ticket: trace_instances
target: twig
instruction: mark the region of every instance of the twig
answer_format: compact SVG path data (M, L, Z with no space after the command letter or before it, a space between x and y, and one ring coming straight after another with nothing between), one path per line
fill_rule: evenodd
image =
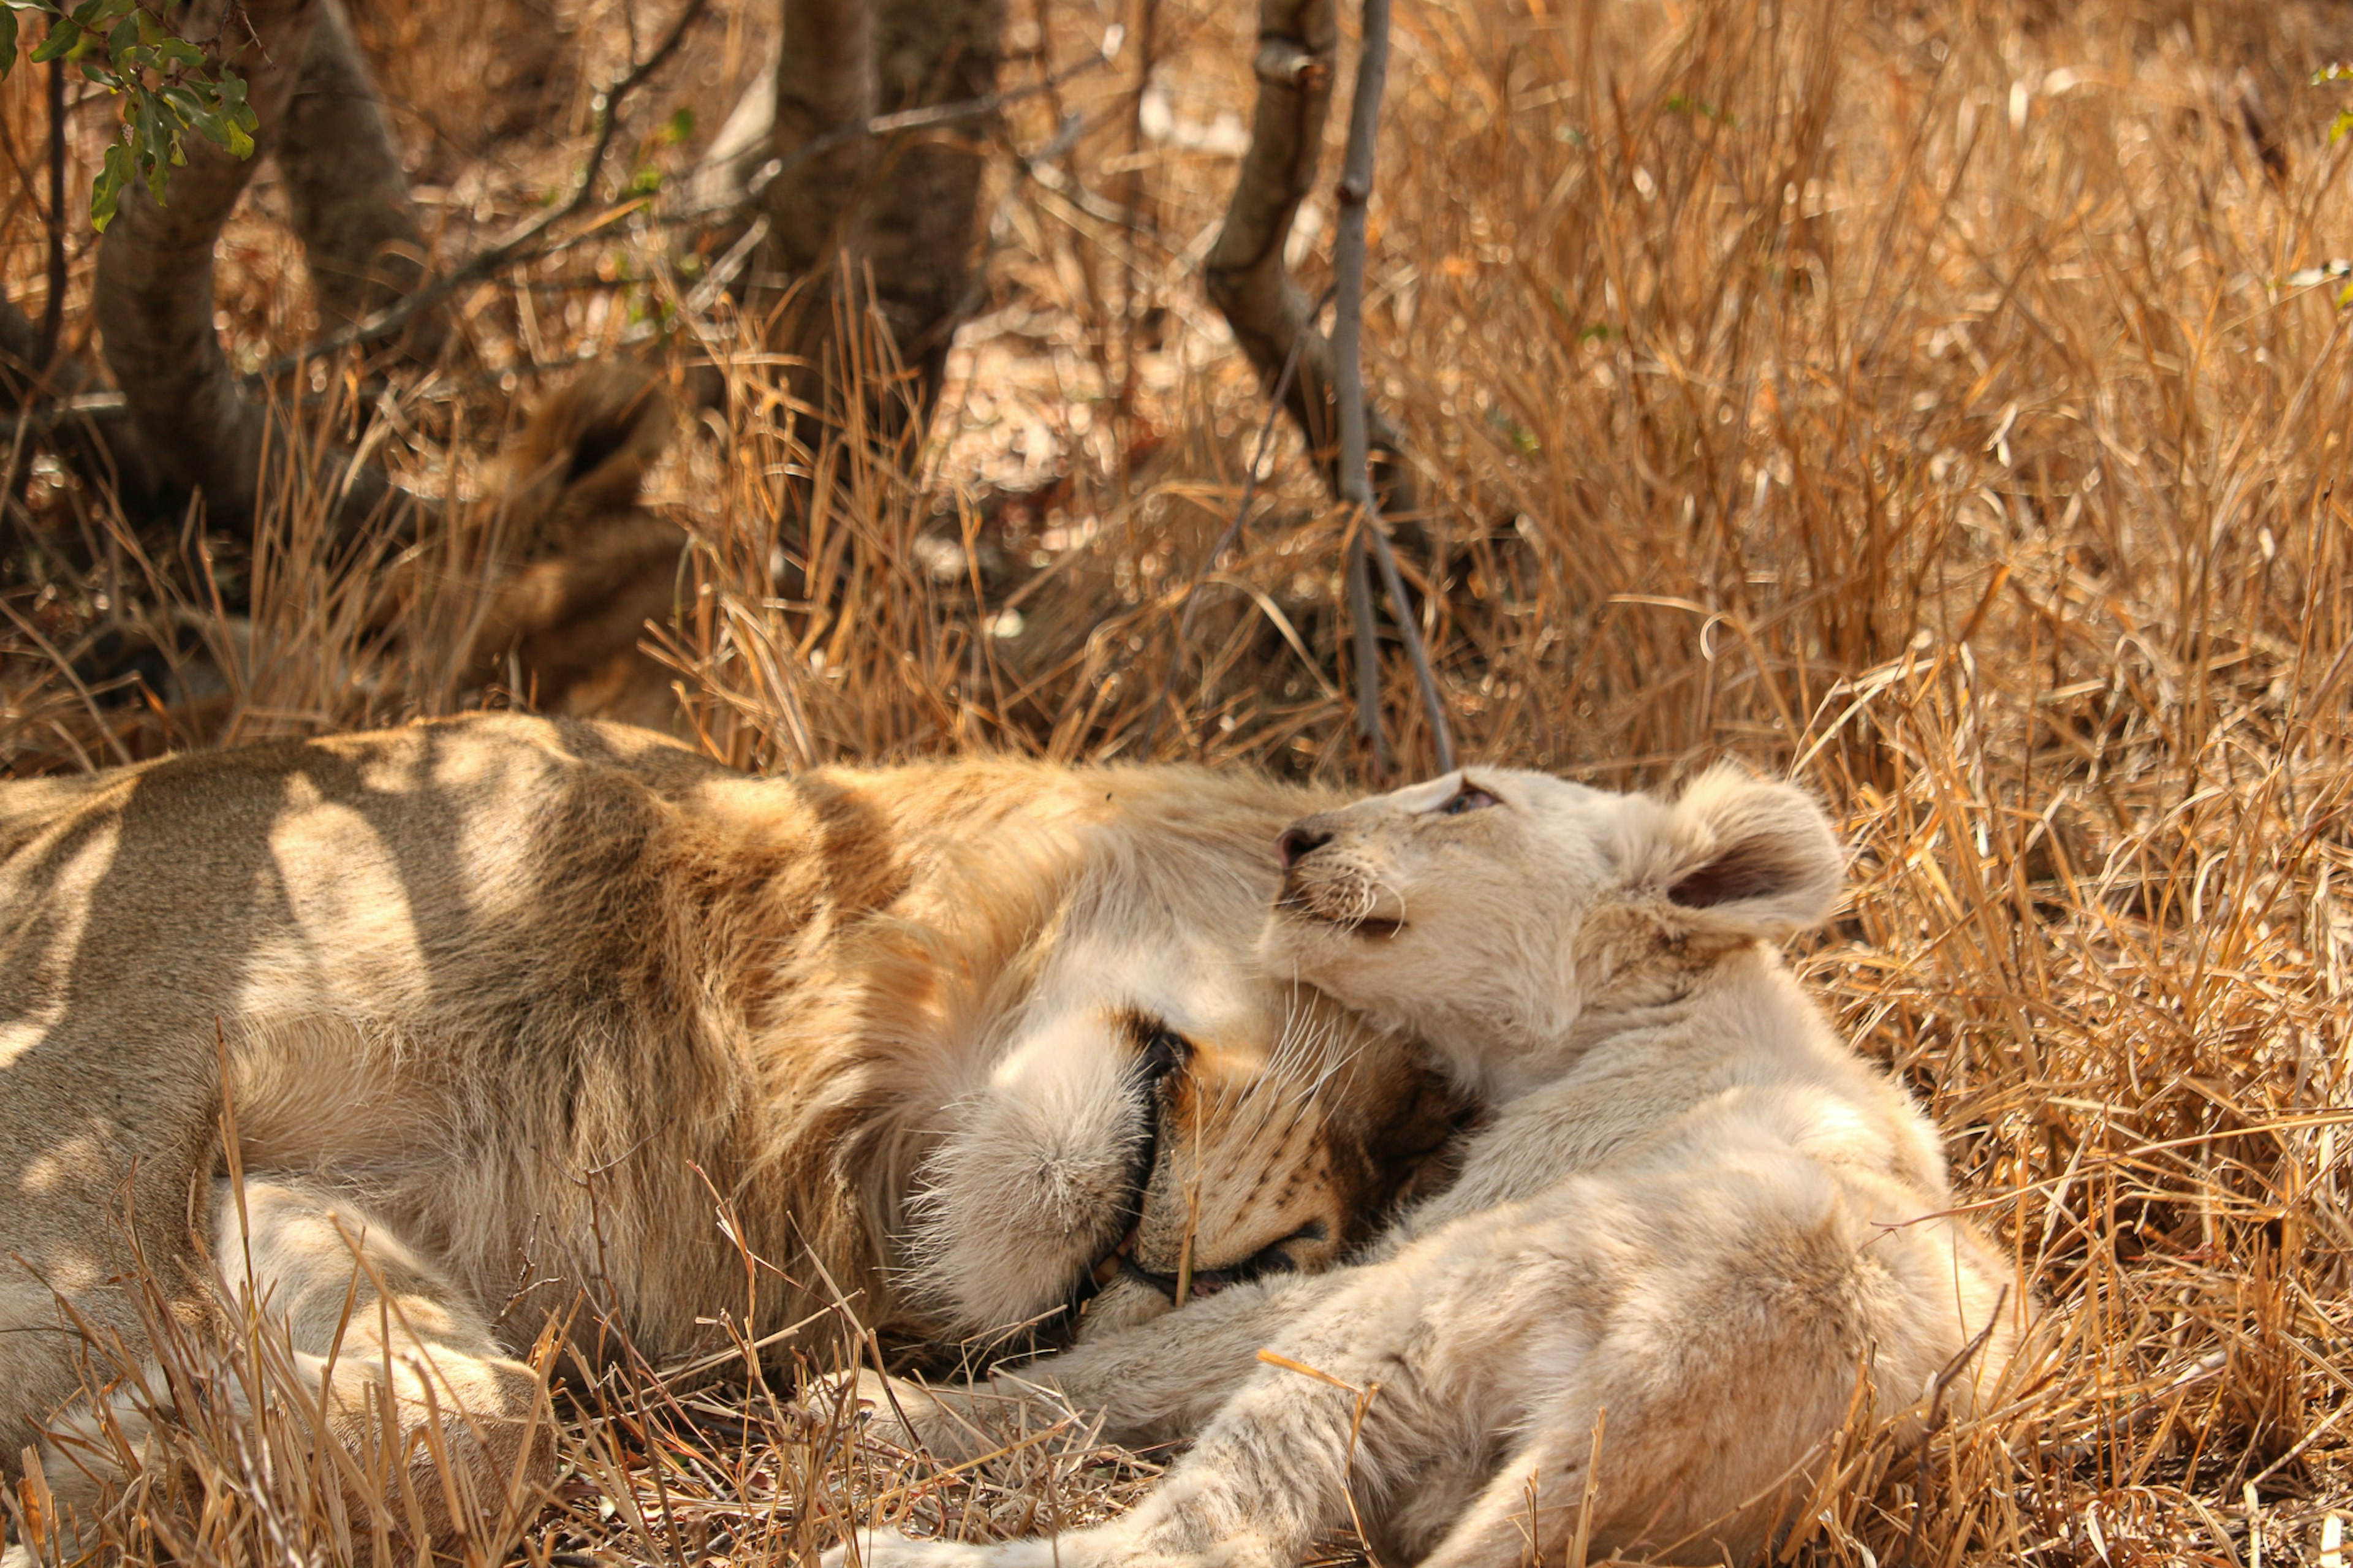
M1370 587L1366 536L1371 520L1366 513L1351 539L1346 554L1345 588L1353 641L1356 725L1358 735L1366 743L1370 773L1376 784L1387 781L1389 761L1380 710L1380 688L1375 607Z
M1439 773L1454 768L1451 729L1411 605L1389 546L1371 482L1361 356L1361 327L1366 238L1366 211L1372 189L1379 114L1388 56L1388 0L1363 0L1363 42L1339 192L1335 244L1335 303L1332 343L1340 446L1336 486L1341 500L1356 508L1362 517L1348 555L1348 594L1357 650L1358 729L1371 740L1376 773L1384 770L1366 555L1377 557L1395 619L1413 667L1429 721Z
M32 367L37 375L47 376L54 363L61 335L67 278L65 195L66 191L66 152L65 62L62 58L50 61L47 82L49 125L48 172L47 294L38 340L37 363Z
M709 0L692 0L651 56L596 99L600 125L578 188L564 206L534 221L441 278L361 321L307 344L269 365L265 376L283 374L311 358L392 335L421 310L517 260L549 229L575 215L587 204L616 131L619 105L672 55L690 27L708 7ZM878 116L816 138L762 166L746 186L746 201L793 167L852 141L991 116L1008 105L1046 90L1116 58L1114 47L1041 81L950 104ZM733 208L715 207L675 216L672 222L693 221Z
M1364 537L1367 540L1401 634L1430 722L1437 773L1451 773L1456 765L1451 729L1440 693L1392 548L1377 510L1368 514Z
M1172 693L1199 613L1199 592L1225 553L1238 542L1244 531L1254 497L1259 474L1267 458L1274 426L1298 363L1303 340L1295 340L1273 388L1253 449L1235 515L1205 556L1185 595L1184 608L1151 727L1143 748L1147 756L1157 740L1173 699Z
M710 0L693 0L652 55L597 99L601 125L579 187L563 207L538 219L456 268L362 321L306 343L271 362L248 381L262 382L287 374L317 357L394 335L419 312L513 262L533 258L530 248L553 227L585 207L617 128L618 107L673 53L691 26L708 7ZM751 195L797 164L852 140L985 117L1102 67L1117 58L1116 40L1107 49L1040 81L950 104L883 115L810 141L759 171ZM61 407L20 416L44 429L68 415L114 412L127 405L121 393L85 394ZM724 209L713 208L666 216L658 221L671 224L690 223ZM570 240L547 247L560 250Z
M710 0L691 0L652 53L594 99L598 128L577 188L562 206L549 212L440 279L408 294L368 318L312 342L271 363L264 376L286 374L311 358L392 335L420 311L515 259L551 228L578 214L594 196L598 174L617 131L620 106L669 60L709 7Z

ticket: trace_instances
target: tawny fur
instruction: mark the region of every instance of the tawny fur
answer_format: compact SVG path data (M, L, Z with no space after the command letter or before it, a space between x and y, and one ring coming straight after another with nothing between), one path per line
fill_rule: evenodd
M0 784L0 1454L13 1459L51 1420L82 1421L67 1311L139 1352L143 1330L127 1279L140 1264L191 1322L216 1313L223 1274L291 1322L297 1352L324 1355L353 1276L351 1239L375 1260L357 1300L405 1301L386 1345L354 1329L332 1394L355 1422L383 1357L421 1355L482 1437L466 1447L498 1496L501 1467L535 1463L530 1373L512 1359L581 1299L657 1366L725 1344L718 1318L776 1331L844 1294L864 1322L910 1335L957 1338L1058 1314L1134 1229L1130 1268L1173 1276L1189 1218L1199 1268L1320 1268L1363 1237L1403 1164L1444 1138L1445 1097L1395 1038L1363 1026L1253 954L1282 824L1314 797L1247 773L1184 768L1081 770L990 760L753 780L642 731L487 715L371 734L171 760L80 778ZM1146 1281L1125 1279L1096 1300L1107 1316L1133 1322L1168 1304ZM235 1228L223 1126L233 1116L254 1230ZM87 1502L91 1479L53 1450L50 1483ZM721 1214L765 1266L748 1272ZM1169 1076L1145 1080L1155 1036Z
M1129 1517L1060 1539L983 1547L860 1536L854 1547L868 1568L1173 1568L1179 1563L1284 1568L1357 1507L1388 1563L1482 1568L1562 1559L1583 1518L1590 1553L1741 1562L1784 1527L1862 1386L1880 1411L1916 1423L1936 1401L1962 1414L1998 1382L2025 1319L2000 1258L1956 1217L1936 1134L1896 1086L1841 1041L1767 944L1828 915L1840 883L1842 854L1817 807L1796 789L1713 773L1672 805L1522 773L1477 769L1303 821L1287 841L1296 858L1263 943L1270 959L1356 1008L1427 1037L1455 1080L1500 1102L1451 1188L1418 1207L1358 1265L1314 1279L1263 1282L997 1378L1105 1417L1110 1434L1134 1442L1198 1434L1198 1445ZM949 1444L975 1397L915 1393L916 1416ZM1352 1387L1258 1363L1261 1346Z
M683 731L671 671L641 649L649 625L670 620L678 599L686 536L674 521L638 505L645 475L669 440L675 416L672 402L649 368L627 362L593 367L546 398L501 457L502 482L497 500L469 519L467 548L491 551L503 564L473 642L481 678L512 682L542 711Z
M499 457L490 493L477 503L423 513L423 540L367 585L369 633L385 634L406 617L406 634L430 645L381 659L371 678L384 704L398 707L403 668L454 654L459 693L508 687L541 712L632 723L683 734L687 726L673 687L678 673L644 651L649 628L673 617L689 538L675 521L638 503L646 475L671 435L675 407L649 366L624 362L591 367L543 398ZM58 716L54 744L29 731L15 737L11 763L17 773L75 770L95 756L139 761L217 740L259 678L248 618L166 604L144 616L96 627L73 652L76 670L104 700ZM464 585L454 603L427 607L452 582Z

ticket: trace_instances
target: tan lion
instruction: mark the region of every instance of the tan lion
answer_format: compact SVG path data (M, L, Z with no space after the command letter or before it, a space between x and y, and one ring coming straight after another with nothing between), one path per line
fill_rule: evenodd
M1198 1444L1131 1515L1060 1539L983 1547L878 1536L855 1542L866 1568L1287 1568L1356 1508L1381 1539L1383 1561L1434 1568L1509 1568L1572 1552L1745 1561L1788 1522L1865 1377L1884 1411L1967 1410L2012 1355L2023 1315L2001 1258L1956 1217L1936 1134L1898 1088L1839 1039L1767 943L1823 919L1838 895L1843 857L1819 809L1798 790L1715 772L1671 805L1517 772L1477 769L1304 820L1284 837L1289 876L1264 942L1270 960L1368 1015L1425 1037L1461 1086L1503 1102L1497 1119L1472 1140L1458 1184L1409 1214L1365 1262L1313 1279L1268 1281L999 1377L1106 1413L1110 1432L1134 1440L1199 1431ZM923 1417L945 1428L979 1402L945 1396ZM1258 1363L1267 1345L1293 1369Z
M1090 1310L1125 1322L1160 1312L1188 1267L1197 1294L1275 1270L1320 1268L1358 1241L1411 1162L1447 1136L1450 1103L1397 1041L1255 961L1254 939L1279 876L1277 834L1314 795L1249 774L1178 767L1075 770L997 760L750 779L642 731L506 715L167 761L73 779L0 784L0 1456L63 1432L43 1456L51 1485L86 1505L107 1458L88 1446L69 1321L142 1353L133 1275L143 1268L181 1319L201 1323L245 1289L286 1329L338 1435L358 1441L373 1388L389 1378L408 1424L435 1409L480 1498L545 1461L526 1352L543 1325L587 1300L575 1346L611 1352L617 1329L656 1366L724 1349L723 1322L773 1333L844 1295L868 1325L941 1340L1060 1322L1103 1280Z

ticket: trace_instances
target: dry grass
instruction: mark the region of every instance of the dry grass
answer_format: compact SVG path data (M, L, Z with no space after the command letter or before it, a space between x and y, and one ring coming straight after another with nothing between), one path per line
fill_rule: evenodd
M2353 245L2333 90L2305 83L2353 40L2341 7L2136 0L1876 5L1858 0L1430 1L1403 9L1373 245L1376 380L1411 436L1437 554L1409 563L1466 753L1630 784L1671 779L1723 750L1799 773L1843 812L1861 854L1851 916L1806 961L1849 1027L1935 1107L1968 1199L2049 1310L2056 1348L2004 1410L1904 1454L1860 1423L1790 1552L1842 1564L2315 1559L2327 1517L2353 1505L2353 1182L2348 666L2353 641L2353 515L2335 491L2353 434L2353 353L2329 284L2290 281ZM1238 500L1261 406L1191 278L1230 174L1219 117L1247 107L1242 8L1160 0L1154 103L1137 124L1134 57L1014 116L1010 142L1034 150L1070 107L1090 128L1046 178L1005 174L990 234L993 289L932 446L908 450L788 417L740 322L688 311L657 231L627 224L470 301L461 348L385 403L394 463L434 493L469 494L488 442L542 370L619 344L648 320L729 360L732 412L683 436L659 496L700 545L669 648L707 744L746 764L1003 746L1074 758L1158 752L1346 776L1354 762L1335 663L1341 519L1284 443L1160 713L1181 592ZM774 1561L818 1542L853 1494L979 1531L1073 1521L1132 1492L1149 1469L1057 1439L938 1483L751 1388L690 1396L642 1368L568 1385L567 1483L521 1547L535 1561ZM220 731L244 739L498 700L424 662L434 630L368 626L287 506L248 639L188 609L233 679ZM412 59L392 79L435 89L409 129L457 255L563 176L586 81L626 46L623 11L589 0L533 81L548 113L481 147L452 130L491 122L448 68ZM16 768L69 765L88 701L50 655L190 574L136 567L93 499L37 472L31 516L55 538L88 530L99 564L11 593L0 743ZM232 1430L199 1429L174 1475L210 1531L182 1545L201 1562L307 1562L326 1537L283 1525L300 1463L269 1473ZM253 361L301 340L296 272L265 193L231 240L230 332ZM738 16L638 115L646 161L673 101L723 105L758 37ZM378 38L501 59L494 10L385 0ZM1047 0L1018 21L1017 78L1093 47L1095 7ZM3 203L8 296L36 299L37 221L16 195ZM4 100L16 157L28 156L39 119L23 76ZM1427 755L1403 667L1390 668L1390 731ZM2243 69L2274 128L2270 163L2238 107Z

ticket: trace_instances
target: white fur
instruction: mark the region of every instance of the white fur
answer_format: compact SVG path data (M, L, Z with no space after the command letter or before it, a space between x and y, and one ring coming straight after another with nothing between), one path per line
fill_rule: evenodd
M1835 902L1843 856L1819 810L1795 788L1711 773L1673 805L1598 792L1535 774L1475 769L1300 824L1320 845L1298 859L1263 950L1343 1001L1426 1037L1459 1080L1503 1102L1452 1187L1410 1214L1364 1263L1318 1279L1261 1282L996 1379L1106 1412L1111 1433L1137 1441L1199 1432L1197 1447L1129 1517L1059 1539L984 1547L860 1537L866 1564L1284 1566L1357 1507L1389 1562L1485 1568L1559 1558L1584 1516L1590 1552L1732 1560L1754 1555L1787 1521L1862 1378L1881 1411L1919 1419L1936 1400L1964 1410L1989 1390L2013 1352L2026 1308L2005 1300L2002 1261L1955 1217L1936 1137L1900 1089L1841 1043L1765 942L1824 917ZM1363 1394L1255 1360L1265 1345ZM1497 803L1451 816L1442 809L1468 786Z

